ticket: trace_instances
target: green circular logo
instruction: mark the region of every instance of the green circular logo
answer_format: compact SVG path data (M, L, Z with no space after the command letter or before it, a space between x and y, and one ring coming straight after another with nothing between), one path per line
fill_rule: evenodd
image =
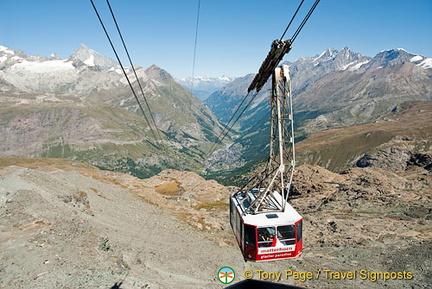
M225 266L221 268L220 268L218 272L218 280L223 284L229 284L233 282L235 278L235 272L231 267Z

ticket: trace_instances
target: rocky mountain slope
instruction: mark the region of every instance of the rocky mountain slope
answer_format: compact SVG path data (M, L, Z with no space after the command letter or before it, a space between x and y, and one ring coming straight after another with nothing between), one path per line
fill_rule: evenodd
M304 255L301 259L259 263L245 263L229 227L227 198L230 190L212 181L206 181L193 173L167 170L145 181L126 174L98 170L80 162L62 159L32 159L0 158L0 286L11 288L83 287L88 288L195 288L224 288L216 278L219 267L230 266L237 272L236 281L243 280L243 271L251 269L257 279L258 270L284 273L289 269L304 274L321 270L336 272L357 271L357 277L352 280L320 277L311 279L282 278L279 282L309 288L427 288L432 280L430 272L432 248L431 213L431 172L416 164L411 164L404 171L397 174L375 167L357 168L337 174L317 166L307 165L298 168L294 179L291 203L304 218ZM404 273L406 278L384 280L377 272ZM369 274L360 278L360 269Z
M307 163L319 165L333 171L342 171L349 167L365 167L377 165L381 168L394 172L404 171L409 160L419 154L423 154L432 151L432 125L429 120L432 119L432 101L416 101L414 102L407 102L397 106L395 110L372 123L358 125L345 128L327 130L310 136L297 144L297 160L299 164Z
M346 47L339 51L331 48L316 56L301 58L292 63L288 62L292 84L295 110L299 113L316 111L320 115L335 111L361 106L373 106L369 102L373 101L378 102L392 100L392 106L408 100L429 99L432 92L431 83L432 59L424 56L413 54L401 49L384 50L371 59ZM225 120L228 109L234 110L242 99L253 75L249 75L239 79L212 95L205 101L219 119ZM269 81L251 105L250 111L246 111L244 118L240 119L240 127L248 126L250 118L247 113L252 114L254 119L260 120L262 116L261 107L268 106L268 95L270 88ZM385 112L389 111L376 105L373 109L369 108L372 118L360 117L354 121L338 124L342 126L357 123L367 122ZM229 103L226 107L220 108L219 103ZM336 123L328 126L333 128ZM394 108L387 104L390 109Z
M352 69L338 70L328 74L313 83L306 92L299 94L296 100L296 106L298 110L319 110L327 112L319 117L312 120L306 129L311 132L328 128L340 127L374 121L379 117L395 108L399 104L406 101L419 100L430 100L432 95L432 59L409 53L402 49L394 49L380 52L372 59Z
M290 68L290 74L292 81L293 95L296 99L298 95L307 90L309 86L318 80L332 72L337 71L354 71L359 66L368 62L370 58L353 51L346 47L340 51L331 48L318 55L311 57L303 57L292 63L287 63ZM219 119L224 120L232 116L228 113L234 110L247 92L247 88L255 75L251 74L238 79L210 96L205 102L209 106ZM268 96L271 89L270 81L268 81L256 98L252 103L251 108L245 112L245 116L239 120L241 127L250 126L250 119L261 120L268 112ZM224 106L220 107L221 102Z
M430 100L432 95L432 59L409 53L402 49L396 49L383 51L371 58L352 51L348 47L339 51L330 49L317 56L302 58L293 63L289 63L293 88L294 106L294 120L297 142L314 133L334 128L338 128L373 122L391 115L392 111L397 112L399 106L408 101L425 100ZM233 164L231 168L250 167L265 158L269 132L269 109L268 98L270 86L268 82L250 105L234 128L236 135L235 143L215 153L210 160L208 171L217 170L225 163L229 162ZM253 75L248 75L233 82L209 97L206 102L220 120L227 122L246 93L247 88ZM230 156L236 151L236 161Z
M162 139L155 139L139 109L136 101L118 64L82 44L68 59L62 60L54 55L50 57L30 56L3 46L0 47L0 100L1 104L0 131L0 156L40 156L76 158L106 169L128 171L136 175L150 175L166 167L185 168L192 170L201 170L205 152L220 131L220 125L217 119L205 105L193 95L178 84L169 73L154 65L146 69L137 67L137 74L142 83L145 96L151 108L156 125L160 131L157 135ZM127 72L147 114L148 119L152 120L131 70L127 68Z

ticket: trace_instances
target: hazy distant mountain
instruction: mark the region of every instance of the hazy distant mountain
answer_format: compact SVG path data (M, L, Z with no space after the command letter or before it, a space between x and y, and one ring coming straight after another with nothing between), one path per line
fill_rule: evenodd
M311 133L327 129L371 122L391 111L399 104L407 101L420 100L430 100L432 96L432 59L419 55L409 53L402 49L384 50L371 59L346 47L339 51L331 48L316 56L301 58L289 65L292 82L294 102L295 122L298 137L302 138ZM244 165L248 167L259 159L266 158L268 141L269 103L270 83L268 82L260 92L234 128L237 134L237 140L230 150L235 150L238 164L251 163ZM238 79L211 95L205 102L222 122L227 122L238 105L246 94L247 88L253 75L249 75ZM219 156L219 161L212 156L210 167L219 167L218 163L224 163L228 161L224 157L229 157L231 163L235 162L229 150L224 153L216 152Z
M144 175L168 167L193 170L199 170L203 165L204 154L220 130L218 120L202 102L176 82L169 73L154 65L146 69L137 66L136 70L160 133L161 141L155 139L140 110L123 73L117 63L82 44L68 59L63 60L55 56L49 57L29 56L23 52L0 46L0 156L47 156L77 158L104 168L122 170ZM149 120L150 116L131 69L126 69Z
M234 80L236 78L224 76L220 77L206 77L198 76L192 79L191 77L178 79L176 81L182 85L186 89L193 92L199 99L204 100L213 93L226 85Z

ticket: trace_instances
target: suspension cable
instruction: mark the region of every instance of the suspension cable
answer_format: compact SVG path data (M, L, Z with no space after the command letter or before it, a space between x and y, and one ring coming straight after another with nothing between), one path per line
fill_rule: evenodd
M160 140L162 138L158 129L148 102L143 90L141 83L139 79L127 48L121 32L115 16L111 7L109 0L106 0L108 6L112 17L116 27L118 33L131 66L134 73L134 75L138 84L143 98L145 102L150 115L150 117L157 133L159 137Z
M231 130L232 128L237 122L256 97L258 93L259 92L255 92L255 93L240 113L232 124L230 126L229 124L235 116L238 111L244 102L247 98L249 96L250 92L248 92L248 93L243 99L239 106L237 108L235 112L230 119L230 120L222 131L218 137L218 141L222 142ZM206 155L208 156L212 153L216 143L213 143L213 144L209 150Z
M96 14L103 29L112 49L120 66L127 81L135 98L144 117L146 121L149 126L155 140L157 140L157 137L151 125L149 120L146 115L144 110L131 83L123 65L110 37L103 22L97 9L93 1L94 0L90 0L91 3Z
M250 105L255 99L258 94L258 92L255 92L255 93L243 109L240 113L236 119L231 125L225 133L222 138L222 141L230 131L232 128L237 122Z
M289 28L297 14L301 7L304 1L305 0L302 0L294 14L291 19L285 30L280 38L281 41L284 37Z
M271 50L261 66L258 73L253 80L248 89L248 93L243 99L232 116L224 129L218 137L221 143L228 133L250 105L275 68L281 60L285 54L291 50L291 46L317 6L320 0L316 0L299 26L293 35L292 38L286 41L283 38L288 30L301 7L304 1L302 0L296 10L282 35L280 39L273 42ZM254 88L256 92L253 97L243 109L232 124L230 124L250 93ZM216 143L214 143L207 154L208 156L212 151Z
M227 130L231 122L234 118L237 113L249 95L250 92L248 92L246 96L243 98L241 102L237 107L235 111L232 115L228 122L226 124L221 132L217 138L220 141L218 142L222 142L221 136L224 135L225 131L226 130ZM213 144L209 150L206 155L210 155L213 151L212 151L214 148L216 144L217 143L213 143Z
M319 4L320 0L316 0L311 8L305 17L300 25L295 32L291 38L291 42L295 42L294 41L297 37L300 32L304 26L315 9L318 4Z
M193 87L194 83L193 83L195 76L195 68L196 58L197 46L198 32L199 28L200 10L201 0L198 0L198 5L197 14L196 25L195 34L194 47L193 60L192 69L192 73L191 87L190 89L192 95L193 93Z

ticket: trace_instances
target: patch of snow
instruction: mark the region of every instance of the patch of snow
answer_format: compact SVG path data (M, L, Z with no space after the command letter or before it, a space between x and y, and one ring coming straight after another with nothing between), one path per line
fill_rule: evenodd
M340 70L345 70L352 65L353 65L357 62L356 61L352 61L354 62L351 62L343 66Z
M73 65L72 66L72 62L63 60L53 60L41 62L31 62L24 60L23 62L12 65L12 69L17 69L26 70L35 73L45 73L59 71L71 70L75 69Z
M0 63L4 62L8 59L7 58L6 56L2 56L1 58L0 56Z
M13 60L21 60L22 58L18 56L14 56L10 58Z
M90 55L90 57L86 60L84 62L86 65L91 66L95 66L94 61L94 55Z
M410 59L410 62L414 62L423 60L423 57L419 55L417 55L413 57Z
M0 45L0 52L3 52L13 55L15 54L14 51L13 51L8 48L4 46Z
M419 66L426 69L432 69L432 58L427 58L425 59L420 63L417 65Z
M380 51L380 53L386 52L390 52L395 51L404 52L410 54L414 54L412 53L411 53L403 48L396 48L394 49L389 49Z
M368 60L358 63L355 65L349 68L349 71L355 71L361 68L362 65L363 67L363 65L368 63L370 61Z
M324 51L317 57L312 61L314 62L321 58L327 51L326 49L325 51Z
M225 81L232 81L232 78L231 78L227 76L223 76L219 78L220 80Z
M7 49L5 50L1 50L4 52L11 55L14 55L16 53L14 51Z

